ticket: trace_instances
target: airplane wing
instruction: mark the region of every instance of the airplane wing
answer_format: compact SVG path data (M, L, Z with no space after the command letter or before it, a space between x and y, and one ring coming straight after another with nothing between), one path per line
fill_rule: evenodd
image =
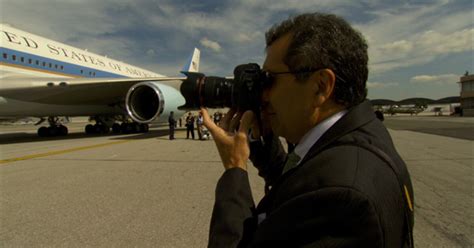
M157 77L155 78L13 78L9 79L3 78L2 83L4 84L0 90L0 96L21 101L33 102L46 104L67 105L95 105L112 104L121 102L129 89L135 84L142 82L147 82L152 81L171 86L179 91L180 83L187 78L181 77Z

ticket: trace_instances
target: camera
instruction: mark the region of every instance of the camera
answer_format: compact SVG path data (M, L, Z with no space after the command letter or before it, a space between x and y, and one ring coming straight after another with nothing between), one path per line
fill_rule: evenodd
M185 104L177 109L188 110L199 109L200 107L219 108L227 107L232 108L236 108L240 111L253 110L259 110L261 103L261 98L264 87L268 80L265 73L261 69L259 65L255 63L237 65L234 70L234 78L216 77L212 76L206 77L203 73L187 72L187 79L182 82L180 89L181 93L185 99Z

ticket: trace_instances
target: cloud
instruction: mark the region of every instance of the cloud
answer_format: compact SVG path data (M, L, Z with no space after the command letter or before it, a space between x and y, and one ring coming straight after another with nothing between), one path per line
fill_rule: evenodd
M414 84L429 84L446 85L453 84L459 81L460 77L460 75L452 74L443 74L439 75L420 75L410 78L410 82Z
M315 2L314 0L298 0L300 1L286 0L275 1L271 0L243 0L238 4L244 4L248 6L252 9L263 10L273 12L283 12L292 11L303 12L320 11L326 9L344 9L341 7L346 7L351 6L358 3L351 3L350 1L342 0L319 0ZM255 14L263 14L262 12L258 12Z
M439 57L455 53L466 52L471 52L473 45L474 29L464 29L459 31L443 33L431 30L419 34L415 34L411 40L401 40L382 45L375 49L372 49L373 54L371 66L372 72L380 74L387 71L403 67L406 67L428 63Z
M204 46L205 47L209 48L216 52L220 52L221 51L221 47L220 44L214 41L207 39L209 38L204 37L204 38L200 40L200 44Z
M148 49L146 52L147 55L150 56L154 56L156 53L154 49Z
M401 41L397 41L387 44L383 45L380 49L381 49L383 53L391 54L392 53L407 53L413 50L413 43L405 40L399 40Z
M374 16L370 21L356 24L356 28L360 30L369 43L369 51L371 74L380 75L397 69L426 64L442 57L456 53L472 52L474 32L472 26L472 9L459 6L454 1L436 0L428 3L411 4L407 3L394 5L389 8L381 8L369 10L364 14Z
M235 36L236 41L243 43L250 42L256 42L263 41L263 32L260 32L256 31L254 32L249 34L245 33L240 33ZM260 38L261 36L261 40Z
M209 1L193 2L182 0L137 0L133 3L127 0L71 0L67 1L41 0L40 6L33 0L0 0L2 8L2 22L7 22L21 29L100 54L138 66L161 72L163 67L168 75L175 74L184 63L192 47L202 46L202 71L211 75L228 75L237 64L252 62L263 63L265 55L265 43L264 32L274 25L289 17L299 13L318 11L332 13L343 17L365 36L369 45L370 76L368 86L374 92L391 86L390 90L380 90L381 94L394 94L395 89L410 86L410 90L422 85L410 82L410 75L437 74L436 65L442 64L447 72L471 65L472 52L474 32L472 21L472 0L442 0L394 2L377 0L349 1L343 0L305 0L297 1L287 0L275 1L269 0Z
M436 54L442 54L455 52L472 51L473 43L474 32L474 28L469 29L465 29L458 31L450 33L442 33L430 30L420 35L416 41L416 47L423 49L426 53L430 52Z
M399 85L398 83L391 83L375 82L367 82L367 88L372 89L381 89L391 87L395 87Z

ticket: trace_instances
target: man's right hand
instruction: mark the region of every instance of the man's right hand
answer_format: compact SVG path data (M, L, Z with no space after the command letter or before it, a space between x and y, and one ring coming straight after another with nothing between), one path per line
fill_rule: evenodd
M227 170L228 169L237 167L247 171L247 161L249 158L250 152L247 135L249 130L255 124L255 116L252 111L246 111L245 113L237 112L232 108L221 121L218 127L211 119L206 108L201 108L201 112L203 116L203 123L210 132L216 144L220 156L224 166Z

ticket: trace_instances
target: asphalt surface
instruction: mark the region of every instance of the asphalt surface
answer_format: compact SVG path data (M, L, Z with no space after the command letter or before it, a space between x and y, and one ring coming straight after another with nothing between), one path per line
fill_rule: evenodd
M407 130L450 137L469 140L474 140L474 117L455 117L441 116L437 117L429 116L406 116L399 116L385 117L384 124L389 128L396 130Z
M69 124L71 135L66 137L42 138L36 137L36 127L30 125L20 126L0 126L0 247L206 247L216 182L224 170L212 140L204 141L186 140L184 130L178 130L175 141L167 140L167 129L157 128L146 134L92 136L83 134L83 124ZM472 247L474 239L473 232L473 184L474 146L472 139L455 137L471 137L474 118L452 118L389 116L384 123L388 127L398 151L406 162L413 181L415 196L415 225L414 234L416 247ZM255 169L249 164L249 175L254 198L257 203L263 195L263 181L259 178ZM437 130L438 134L429 134L429 130Z

